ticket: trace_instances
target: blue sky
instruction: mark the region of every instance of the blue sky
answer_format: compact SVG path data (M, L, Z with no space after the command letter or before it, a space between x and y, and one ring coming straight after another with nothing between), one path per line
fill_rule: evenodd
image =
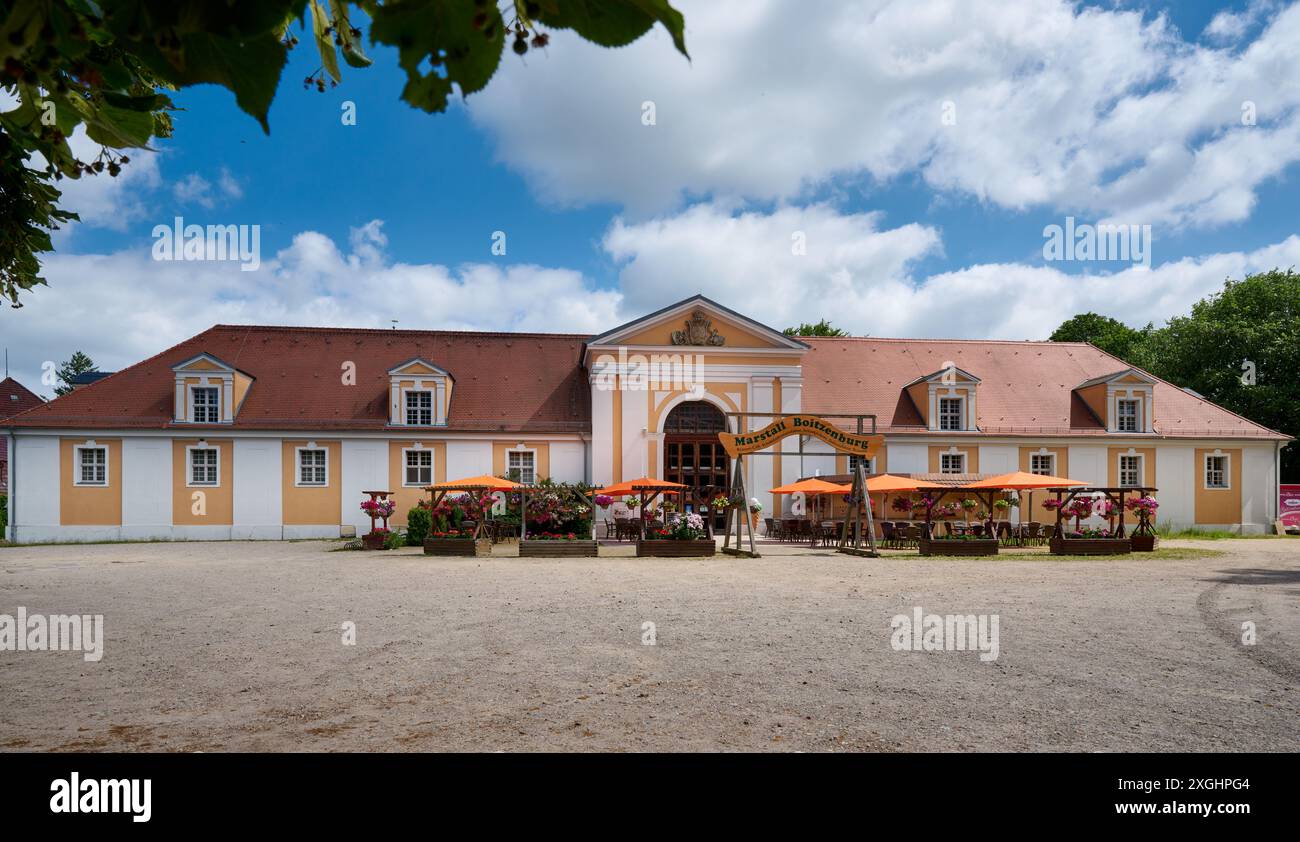
M1092 308L1137 324L1176 315L1231 276L1291 261L1300 251L1296 236L1297 72L1272 58L1300 28L1300 9L1279 1L1076 4L1053 0L1006 3L827 3L825 20L812 19L793 1L731 5L684 0L692 63L673 53L661 29L624 50L602 51L557 32L545 54L508 55L489 89L435 116L418 112L397 98L404 80L392 51L371 48L375 64L322 95L300 83L320 62L306 37L292 54L264 134L222 88L195 88L177 94L176 136L137 156L122 185L76 185L67 195L87 221L62 235L48 270L52 285L0 319L10 349L23 346L25 376L82 346L107 368L131 363L220 320L388 326L597 331L698 290L777 326L824 316L858 334L1040 338L1072 313ZM260 225L262 270L149 262L152 227L180 215L191 223ZM1044 262L1042 229L1067 217L1152 225L1152 266L1143 271L1126 262ZM793 232L807 232L810 260L788 260L788 242ZM1237 112L1247 98L1259 108L1259 125L1244 129ZM656 102L657 125L639 123L644 100ZM956 125L937 127L945 101L955 103ZM987 302L1020 301L1012 312L981 313ZM356 103L357 125L341 125L340 106ZM509 237L505 257L490 252L497 230Z

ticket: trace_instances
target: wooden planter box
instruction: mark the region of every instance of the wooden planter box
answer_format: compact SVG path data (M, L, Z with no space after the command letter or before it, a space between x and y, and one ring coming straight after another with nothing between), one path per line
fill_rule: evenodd
M637 542L637 557L710 557L715 555L716 547L714 541L706 539L698 540L653 540Z
M990 556L997 555L999 550L999 541L994 539L945 540L941 539L934 540L923 539L919 543L920 554L924 556Z
M1063 538L1053 537L1050 541L1050 550L1052 554L1069 555L1100 555L1127 554L1132 551L1132 545L1129 538L1118 539L1110 538Z
M593 540L532 540L524 539L519 546L519 557L547 558L560 557L596 557L598 553L598 543Z
M479 555L477 543L473 538L439 539L427 538L424 542L424 554L432 556L474 556Z
M362 547L366 550L383 550L387 533L381 533L371 532L362 536Z
M1132 535L1129 538L1133 552L1153 552L1156 548L1158 544L1158 537L1154 535Z

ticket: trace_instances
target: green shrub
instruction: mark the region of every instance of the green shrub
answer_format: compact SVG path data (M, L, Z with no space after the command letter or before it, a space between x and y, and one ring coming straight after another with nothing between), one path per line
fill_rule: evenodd
M0 540L4 540L5 536L5 530L7 526L7 494L0 493Z
M384 549L389 550L396 549L405 546L407 542L406 536L396 531L392 531L386 535L384 542Z
M422 546L432 524L432 518L430 513L427 509L417 506L409 510L407 516L407 533L406 540L408 545L417 546Z

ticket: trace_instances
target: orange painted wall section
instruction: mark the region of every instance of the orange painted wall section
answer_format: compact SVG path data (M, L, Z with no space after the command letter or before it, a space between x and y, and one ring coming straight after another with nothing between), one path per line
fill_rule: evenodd
M332 526L341 523L341 442L335 441L313 440L318 449L327 449L327 485L299 487L295 484L297 480L297 449L308 444L309 440L284 440L282 444L282 497L283 523L287 525L325 525Z
M107 487L74 485L74 471L79 469L75 456L75 446L86 443L87 439L61 439L60 444L60 524L65 525L120 525L122 520L122 449L120 440L94 439L95 445L107 447L107 471L108 483Z
M234 446L232 440L206 440L207 444L219 448L219 486L191 487L187 485L188 466L186 448L197 444L199 440L173 440L173 524L178 525L231 525L233 521L233 484L234 480L233 457ZM194 514L194 494L202 491L206 515Z
M1142 456L1142 473L1141 484L1149 486L1155 486L1156 466L1156 450L1152 448L1132 448L1135 454ZM1128 455L1131 448L1125 447L1110 447L1108 451L1108 475L1107 484L1112 487L1119 487L1119 455Z
M1208 488L1206 484L1205 467L1205 457L1216 452L1212 449L1196 449L1194 453L1195 490L1194 503L1194 517L1196 523L1209 524L1236 524L1241 522L1242 502L1241 475L1242 449L1221 449L1217 452L1229 458L1229 489Z
M515 440L511 441L497 441L493 443L493 475L502 478L506 478L507 462L506 451L515 450L519 444L524 444L524 450L535 450L534 471L536 479L540 480L550 477L549 452L549 442L532 440Z
M407 525L407 512L421 500L428 500L431 496L420 487L405 487L403 483L405 478L405 463L403 453L403 449L414 449L416 441L389 441L389 482L388 489L394 492L393 498L396 508L390 523L400 525ZM446 442L420 442L424 449L432 452L433 470L433 483L447 481L446 470Z
M956 446L957 452L966 454L965 465L965 473L979 473L979 450L978 443L972 442L968 444L959 444L933 445L929 446L929 472L934 473L940 473L940 454L948 452L950 448Z
M1049 453L1055 455L1054 462L1055 477L1070 478L1069 472L1068 447L1026 447L1022 446L1019 450L1019 470L1028 473L1031 469L1031 455L1037 454L1041 450L1045 450Z

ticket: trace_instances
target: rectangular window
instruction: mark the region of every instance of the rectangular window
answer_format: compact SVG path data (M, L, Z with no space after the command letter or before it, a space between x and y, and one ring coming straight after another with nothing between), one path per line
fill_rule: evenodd
M405 455L405 468L404 485L424 487L432 484L432 450L406 450Z
M1055 476L1054 462L1055 454L1031 454L1030 459L1030 473L1037 475L1048 476Z
M1119 486L1124 487L1138 487L1142 481L1142 457L1134 455L1120 455L1119 460Z
M298 449L298 486L327 486L327 449Z
M214 387L193 387L192 392L192 418L195 423L216 423L220 422L219 399L219 390Z
M1140 401L1127 399L1117 400L1117 430L1124 432L1139 432L1139 422Z
M963 398L939 398L939 430L964 430L962 419Z
M188 450L190 464L189 468L190 486L218 486L218 450L214 448L192 448Z
M507 465L508 469L507 478L520 483L531 484L535 482L534 455L533 451L508 451L507 456L508 460Z
M873 460L856 455L850 454L848 460L849 474L856 474L858 465L862 464L865 474L869 476L874 473Z
M77 480L76 485L91 486L107 486L107 447L77 447Z
M1205 461L1205 484L1206 488L1224 489L1229 487L1228 478L1228 456L1220 456L1208 455Z
M413 425L427 426L433 424L432 391L406 391L405 396L405 408L406 424Z
M956 454L946 453L940 455L940 473L957 474L965 473L965 454L958 453Z

